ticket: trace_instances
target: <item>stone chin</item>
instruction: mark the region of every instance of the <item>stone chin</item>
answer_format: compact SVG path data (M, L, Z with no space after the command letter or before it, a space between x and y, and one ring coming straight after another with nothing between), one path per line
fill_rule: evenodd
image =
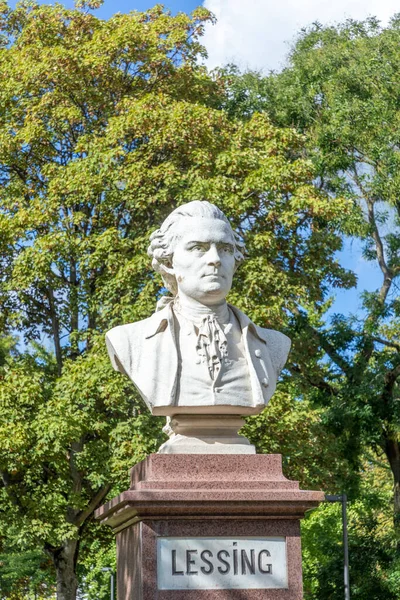
M220 304L220 303L225 301L228 292L227 292L219 286L213 286L202 292L199 292L198 295L192 297L192 299L206 306L212 306L216 304Z

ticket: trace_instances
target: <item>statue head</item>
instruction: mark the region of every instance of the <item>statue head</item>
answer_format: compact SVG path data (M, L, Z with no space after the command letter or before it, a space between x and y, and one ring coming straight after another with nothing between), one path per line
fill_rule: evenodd
M224 300L231 287L233 274L238 266L244 259L245 247L238 234L233 231L227 218L219 208L206 201L192 201L177 208L167 217L159 229L151 235L148 253L152 258L152 267L160 273L167 289L175 296L180 292L204 304L215 304Z

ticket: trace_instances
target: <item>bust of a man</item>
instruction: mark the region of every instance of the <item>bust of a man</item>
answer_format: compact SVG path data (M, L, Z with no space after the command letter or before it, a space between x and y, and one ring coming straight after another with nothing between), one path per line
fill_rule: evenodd
M116 327L107 333L106 340L113 367L131 378L153 415L199 414L244 415L257 414L264 408L275 390L278 377L286 361L290 346L290 338L276 331L259 327L239 310L226 302L235 271L244 258L244 246L221 210L207 201L194 201L179 207L172 212L150 239L149 253L154 269L161 274L166 288L171 292L163 308L145 320Z

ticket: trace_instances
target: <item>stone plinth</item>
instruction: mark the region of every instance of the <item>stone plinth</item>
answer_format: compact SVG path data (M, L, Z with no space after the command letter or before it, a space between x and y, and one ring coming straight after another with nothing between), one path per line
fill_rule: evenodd
M245 422L244 418L238 415L225 415L221 414L201 415L180 414L172 416L163 431L171 437L159 448L158 453L167 454L256 454L255 447L243 436L239 435L238 431L244 426Z
M131 488L103 506L96 512L96 518L112 527L117 535L117 566L118 600L282 600L302 600L302 587L300 520L306 511L317 506L325 498L322 492L300 490L297 482L289 481L282 475L281 455L167 455L158 454L150 456L131 470ZM159 570L165 567L159 563L157 579L157 555L161 541L170 538L207 539L209 548L221 540L239 548L256 540L275 539L285 544L286 558L286 583L283 589L161 589L163 585ZM187 550L185 568L175 562L180 559L174 554L172 569L176 571L178 584L189 579L191 585L200 585L200 578L211 583L215 566L210 563L212 551L205 549L204 562L199 563L200 550ZM239 585L240 574L235 578L233 570L246 572L246 566L231 563L229 578L232 585ZM268 563L260 561L258 566L262 573L268 573ZM249 549L247 557L256 560ZM195 577L186 577L186 572ZM201 571L209 576L202 577Z

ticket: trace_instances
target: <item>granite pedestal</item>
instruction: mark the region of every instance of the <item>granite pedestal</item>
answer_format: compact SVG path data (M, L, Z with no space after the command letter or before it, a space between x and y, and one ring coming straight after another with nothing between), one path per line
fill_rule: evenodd
M322 492L300 490L297 482L289 481L282 475L281 455L172 455L154 454L131 469L131 488L97 510L96 518L114 529L117 540L117 582L118 600L286 600L299 600L303 599L300 532L300 520L306 511L317 506L325 498Z

